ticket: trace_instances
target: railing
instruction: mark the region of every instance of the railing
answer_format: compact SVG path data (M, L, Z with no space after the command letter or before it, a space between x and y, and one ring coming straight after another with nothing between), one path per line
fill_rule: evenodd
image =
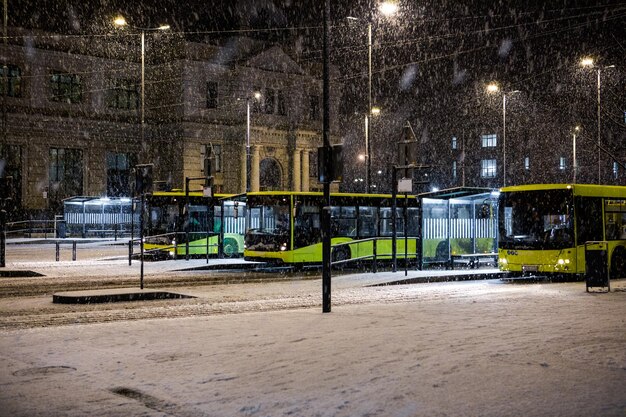
M373 273L377 273L377 242L378 238L365 238L367 239L362 239L339 243L331 246L331 265L339 265L351 262L360 260L373 259L373 263L372 268ZM332 261L336 252L338 248L351 245L352 244L357 244L366 242L373 241L373 246L372 255L368 255L352 258L342 260Z
M28 220L12 222L7 223L6 233L7 237L14 235L18 235L12 237L26 237L31 238L35 235L39 235L43 234L44 238L47 239L49 234L51 238L55 238L57 234L57 224L60 223L56 220Z
M378 253L377 244L378 240L393 240L388 237L375 237L373 238L368 238L349 241L335 244L331 246L331 265L339 265L362 260L366 260L373 259L372 268L373 273L377 273L377 266L378 258L383 257L393 257L393 253ZM338 249L345 246L356 245L372 241L372 254L354 257L350 257L349 259L338 260L332 261ZM396 248L400 248L404 243L404 236L399 236L396 241ZM400 253L396 252L396 257L399 258L409 254L404 252ZM416 246L419 239L416 237L408 237L408 239L416 240ZM417 254L415 254L416 258Z
M153 243L160 246L157 248L144 250L144 255L148 254L168 252L173 252L174 261L178 259L178 250L179 246L177 237L180 235L184 235L186 240L184 244L185 248L185 259L189 261L190 252L190 248L197 248L201 247L206 249L206 262L209 263L210 248L217 247L219 252L221 244L220 234L214 232L204 233L206 240L206 244L201 245L189 243L189 233L199 234L202 232L171 232L157 235L143 236L144 246L147 240L151 240L159 238L164 238L173 241L174 245L162 245L158 243ZM136 243L141 243L141 238L135 238L128 241L129 251L129 265L132 265L132 257L134 253L133 248ZM209 237L218 235L218 244L209 244Z

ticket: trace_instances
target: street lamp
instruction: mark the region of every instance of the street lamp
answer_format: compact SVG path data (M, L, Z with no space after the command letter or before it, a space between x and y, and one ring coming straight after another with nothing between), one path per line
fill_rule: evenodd
M250 96L246 97L246 192L251 192L251 177L250 173L251 169L251 155L250 148L251 126L251 103L253 99L258 100L262 97L260 92L255 92Z
M369 0L368 8L369 12L367 27L368 44L368 105L365 118L365 130L366 152L366 193L370 193L371 169L371 147L369 139L370 133L370 123L369 121L370 115L374 114L374 109L372 105L372 27L374 16L373 18L372 0ZM397 12L398 7L396 1L385 1L380 3L379 4L378 9L381 14L385 16L391 16ZM352 17L347 18L351 20L359 20L358 18Z
M160 25L160 26L152 28L131 27L140 31L141 35L141 82L140 86L141 118L141 139L142 151L144 150L145 144L144 145L145 139L145 31L160 31L167 30L171 27L168 25ZM119 16L114 19L113 23L117 26L123 27L127 25L125 18L121 16Z
M573 175L573 182L575 185L577 178L577 172L578 166L577 168L576 149L576 136L577 134L580 130L580 126L575 126L573 130L573 157L572 161Z
M506 132L506 103L507 95L515 94L520 92L520 90L513 90L508 92L502 92L502 101L503 123L503 177L503 186L506 186ZM500 89L498 85L494 83L492 83L487 86L487 91L490 93L497 93Z
M598 157L598 184L602 183L601 182L601 69L612 68L616 65L608 65L603 67L600 66L596 67L597 75L597 143L598 151L597 149ZM589 68L593 68L595 64L593 58L587 57L580 61L581 66Z

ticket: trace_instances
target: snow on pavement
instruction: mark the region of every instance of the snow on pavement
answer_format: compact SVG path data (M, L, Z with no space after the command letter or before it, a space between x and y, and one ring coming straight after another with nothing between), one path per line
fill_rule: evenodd
M584 283L518 285L487 281L371 287L349 285L350 278L338 277L333 286L333 312L323 315L319 306L274 311L247 309L245 303L273 302L279 297L271 292L289 294L289 288L303 287L301 296L314 297L312 290L320 281L244 285L208 287L226 297L245 287L248 294L240 305L233 301L231 314L224 314L0 331L0 414L15 416L131 416L452 416L463 415L504 416L625 416L626 404L626 291L586 294Z

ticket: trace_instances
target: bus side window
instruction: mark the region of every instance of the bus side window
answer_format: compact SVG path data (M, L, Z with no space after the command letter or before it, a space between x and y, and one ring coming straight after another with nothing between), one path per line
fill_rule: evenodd
M577 244L581 245L588 241L599 241L603 240L602 201L600 198L576 197L575 201L575 205L577 224Z

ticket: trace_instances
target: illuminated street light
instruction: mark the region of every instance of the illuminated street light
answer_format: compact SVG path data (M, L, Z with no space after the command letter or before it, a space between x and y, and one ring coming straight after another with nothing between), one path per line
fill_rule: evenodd
M506 103L507 95L515 94L520 92L520 90L514 90L509 92L502 92L503 108L502 106L503 122L502 136L503 138L503 186L506 186L506 178L507 174L506 167ZM492 83L486 86L489 93L496 93L501 90L498 85L494 83Z
M365 119L366 162L366 193L370 193L371 173L371 146L369 142L370 130L370 124L369 120L370 116L376 114L372 105L372 25L374 17L372 5L370 0L368 9L369 13L367 26L368 44L368 104ZM385 1L378 4L378 9L381 14L387 17L391 16L397 12L398 7L396 1ZM359 20L358 18L352 17L347 18L351 20Z
M597 77L597 141L598 175L598 184L602 183L601 182L601 70L608 68L614 68L616 65L609 65L602 67L598 66L596 67ZM584 57L580 63L582 67L589 68L593 68L595 65L594 59L589 57Z
M160 31L167 30L171 27L168 25L161 25L157 27L151 28L130 27L140 31L141 35L141 89L140 93L141 109L141 140L142 150L144 149L145 135L145 31ZM127 22L123 16L119 16L114 19L113 23L117 26L122 27L127 26Z
M396 14L398 9L398 6L396 2L389 1L385 1L380 4L378 10L379 8L380 13L386 16L390 16Z
M491 93L494 93L499 91L499 87L497 84L493 83L492 83L488 85L487 86L487 91Z

